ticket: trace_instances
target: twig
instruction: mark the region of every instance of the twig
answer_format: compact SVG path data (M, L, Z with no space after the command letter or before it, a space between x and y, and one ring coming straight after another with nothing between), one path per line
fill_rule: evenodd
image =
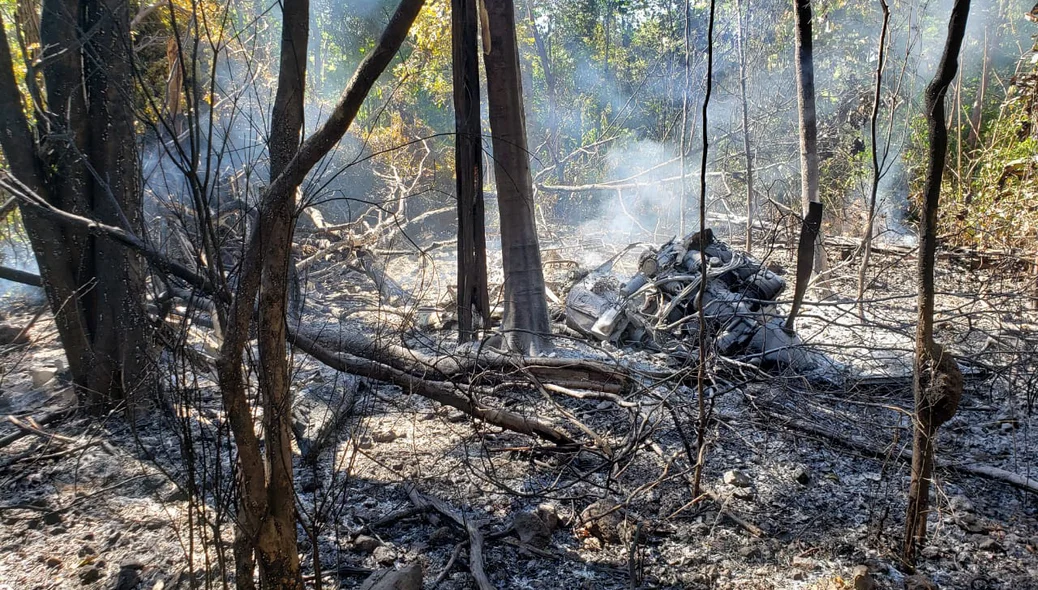
M71 414L75 410L74 409L62 409L45 415L38 420L34 421L37 426L44 426L53 423ZM0 448L3 448L31 433L20 428L19 431L0 438ZM16 420L11 415L7 418Z
M469 537L470 554L469 559L470 570L480 590L494 590L494 586L485 573L483 557L483 548L484 538L477 525L471 520L454 510L445 501L433 496L422 496L413 485L408 488L408 495L412 502L418 507L433 509L453 521L459 526L465 529Z

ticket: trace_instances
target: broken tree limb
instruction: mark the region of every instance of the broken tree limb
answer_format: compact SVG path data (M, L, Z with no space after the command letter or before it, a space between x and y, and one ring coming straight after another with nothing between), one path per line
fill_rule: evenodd
M407 393L414 393L459 410L493 425L524 434L540 437L560 445L577 445L571 437L538 418L522 416L513 412L488 407L461 393L456 385L448 382L439 381L409 373L385 364L344 353L330 351L297 331L289 330L289 342L322 363L337 370L399 386Z
M42 287L42 280L39 275L7 267L0 266L0 279L6 280L34 287Z
M430 379L472 382L482 379L508 380L507 372L529 371L540 379L551 382L583 383L585 389L613 391L629 382L634 371L622 365L587 359L544 357L527 357L499 352L489 347L484 347L470 354L432 355L400 345L383 342L360 330L347 331L335 329L321 330L310 328L298 328L296 334L327 349L367 359L376 359L381 363L414 375L423 375ZM655 379L665 379L673 376L665 371L642 372L644 376ZM494 375L487 374L487 371L496 371Z
M495 586L490 581L485 572L483 557L483 548L484 538L476 523L453 509L445 501L433 496L423 496L413 485L408 488L408 496L417 507L427 507L435 510L454 522L460 527L466 530L469 538L469 554L470 570L480 590L494 590Z
M827 427L772 411L764 410L763 414L770 419L779 421L782 425L801 432L819 437L877 459L887 459L891 454L881 448L852 435L843 435ZM992 466L970 463L951 463L940 466L947 470L995 480L1038 495L1038 478L1028 477ZM908 463L910 458L899 453L893 458Z
M45 426L64 418L76 411L74 408L67 408L46 414L38 419L33 421L37 426ZM12 433L0 438L0 448L3 448L31 433L32 432L20 428L17 432ZM9 415L8 420L18 419Z

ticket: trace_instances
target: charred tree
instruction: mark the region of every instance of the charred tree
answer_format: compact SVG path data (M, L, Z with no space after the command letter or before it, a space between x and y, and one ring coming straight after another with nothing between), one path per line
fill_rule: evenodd
M491 52L483 54L487 79L489 112L499 206L504 277L504 316L502 329L508 349L526 354L533 354L548 347L550 330L545 287L535 219L532 179L530 171L519 60L515 28L515 12L512 0L487 2Z
M812 202L819 202L819 166L813 58L812 9L811 0L795 0L795 16L796 28L795 32L796 56L795 63L797 86L802 187L802 215L807 216ZM814 254L813 268L816 273L821 273L827 270L827 264L821 241L823 237L819 234Z
M874 229L879 185L881 172L879 157L878 137L877 126L882 93L883 72L886 54L886 41L890 17L890 11L886 0L880 0L883 18L878 48L878 60L875 77L875 85L870 121L872 176L868 205L866 227L863 239L862 248L863 252L861 265L858 272L857 296L860 312L864 314L863 303L866 281L866 275L871 256Z
M929 501L929 491L934 459L934 446L937 429L955 414L962 394L962 376L953 358L933 341L935 281L934 268L937 240L936 226L942 180L947 156L948 136L945 120L945 100L948 88L958 69L958 57L964 37L970 0L956 0L952 8L945 47L934 78L925 90L925 109L930 143L922 206L920 210L920 248L918 266L918 307L913 386L915 404L911 479L902 556L908 567L914 565L917 552L925 540Z
M108 0L46 1L42 4L39 35L46 54L41 57L43 89L33 74L26 81L36 109L41 109L34 128L29 125L15 78L6 32L0 31L0 141L12 175L51 206L141 235L143 228L142 198L133 122L129 17L127 4ZM122 402L133 408L136 394L149 389L151 332L143 307L145 280L143 262L138 254L76 228L46 218L22 204L22 217L38 264L60 339L82 402L96 412Z
M451 14L452 29L453 95L455 110L455 156L458 227L457 307L459 326L459 341L464 342L475 338L478 329L487 325L490 311L486 259L485 220L482 183L483 179L478 57L478 21L476 0L453 0Z

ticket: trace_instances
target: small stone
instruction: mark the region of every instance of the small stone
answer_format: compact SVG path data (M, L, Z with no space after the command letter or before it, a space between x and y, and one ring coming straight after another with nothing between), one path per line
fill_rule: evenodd
M797 466L793 471L793 479L798 483L805 486L809 484L811 479L809 470L804 466Z
M97 555L97 551L93 547L89 545L84 545L79 549L78 554L79 557L82 558L93 555Z
M62 517L60 513L55 511L51 511L44 514L42 518L43 522L48 525L56 525L62 523Z
M939 587L925 576L921 574L915 574L905 578L904 585L905 590L939 590Z
M391 547L382 544L373 551L372 555L376 562L381 565L388 565L393 564L396 558L396 551Z
M397 570L386 569L375 572L361 584L359 590L421 590L423 574L421 564L412 564Z
M541 548L546 546L550 543L551 537L551 532L546 524L534 512L519 512L513 518L513 526L521 542L526 543Z
M164 502L169 503L187 501L189 498L189 494L186 490L179 486L177 486L164 497Z
M806 557L797 556L792 559L792 567L805 571L810 571L816 569L819 565L817 560Z
M760 552L758 547L753 545L747 545L739 549L738 553L742 558L747 559L752 559L756 558L760 556Z
M547 526L550 531L554 531L558 528L560 519L559 519L557 507L555 505L548 503L543 503L538 506L536 510L537 515Z
M978 549L986 551L1000 551L1003 549L996 540L988 536L984 536L979 540L978 545Z
M609 410L612 406L611 402L605 401L604 401L599 403L596 407L597 410L601 411L605 411Z
M382 546L382 542L379 540L373 537L365 535L360 535L353 541L353 547L356 551L367 554L373 553L376 549Z
M755 497L755 493L752 487L747 487L745 488L736 488L733 493L733 497L743 500L751 500Z
M68 532L66 528L62 526L56 526L50 530L50 535L57 536L65 534Z
M97 565L93 565L81 570L78 574L79 579L83 585L91 584L101 579L102 575L101 569Z
M750 478L743 472L736 470L728 470L723 475L723 479L724 483L730 485L741 488L746 488L752 485Z
M948 505L950 509L957 512L972 513L976 510L971 502L965 495L954 495L949 498Z
M801 581L806 578L806 574L802 571L797 570L791 573L791 579L795 581Z
M462 412L458 411L449 413L447 417L447 421L451 423L460 423L465 422L469 419L468 415Z
M54 568L58 567L62 565L62 559L56 556L50 556L45 559L45 564L49 567Z
M390 443L396 440L402 436L390 430L388 431L379 431L372 434L372 440L376 443Z
M607 543L617 543L621 540L620 529L623 519L619 509L619 505L613 500L607 498L595 502L584 509L580 516L582 527L589 535Z
M140 573L142 567L121 567L113 590L135 590L139 585L141 580Z
M868 570L868 567L864 565L859 565L852 570L853 590L878 590L878 583L871 575Z
M373 440L369 437L363 437L358 441L357 446L361 449L367 450L372 448L374 444Z

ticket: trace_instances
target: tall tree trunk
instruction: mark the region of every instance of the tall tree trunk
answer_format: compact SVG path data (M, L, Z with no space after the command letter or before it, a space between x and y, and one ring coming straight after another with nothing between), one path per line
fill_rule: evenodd
M936 225L941 187L948 149L948 136L945 120L945 100L948 88L958 69L958 58L966 28L970 0L955 0L950 18L946 44L934 78L925 90L925 106L930 144L920 223L920 249L918 263L918 309L913 386L915 404L912 471L908 502L903 559L910 565L914 564L917 550L925 540L928 511L930 479L932 475L934 440L937 428L955 414L962 388L961 376L953 360L934 344L933 336L934 296L934 264L937 242Z
M292 396L290 392L286 332L291 247L295 224L296 187L284 187L285 193L274 195L275 205L260 220L260 233L264 248L259 296L259 339L260 365L258 373L261 394L264 406L265 456L267 475L268 514L264 515L255 546L262 588L303 588L297 545L296 514L293 485L291 423ZM284 0L280 62L277 90L271 116L271 135L268 142L271 186L298 150L303 128L309 18L309 0Z
M530 172L520 70L515 28L515 14L513 0L491 0L487 5L492 51L483 56L487 79L489 110L500 218L504 279L504 318L502 328L507 346L510 350L531 354L548 348L550 331L544 280L535 219L532 180Z
M817 121L815 103L815 91L813 59L812 12L811 0L795 0L796 42L796 67L798 110L800 131L800 147L802 186L802 210L805 217L809 211L811 202L819 202L819 163L817 143ZM828 270L820 231L815 250L814 270L817 274Z
M737 37L739 64L741 108L742 114L742 132L744 159L746 170L746 223L745 250L749 253L752 249L753 218L755 205L754 200L753 162L750 138L748 111L747 83L748 71L746 60L745 47L746 40L745 36L744 15L741 0L736 0Z
M0 141L14 176L55 207L139 234L143 230L138 162L133 121L129 17L126 5L104 0L63 1L45 0L40 17L40 41L47 50L42 67L46 100L37 94L34 99L49 112L37 122L37 135L46 145L38 145L22 112L22 100L14 80L6 35L1 36L0 63L0 109L4 131ZM80 396L87 407L99 411L128 400L133 392L148 389L150 331L143 309L145 280L142 259L108 241L93 238L83 229L60 225L23 207L23 219L39 265L58 330Z
M457 308L459 323L459 341L464 342L476 338L477 327L486 327L489 320L489 301L486 258L485 220L482 184L483 180L478 57L478 21L476 0L453 0L451 16L452 28L453 92L455 111L455 156L458 226Z

